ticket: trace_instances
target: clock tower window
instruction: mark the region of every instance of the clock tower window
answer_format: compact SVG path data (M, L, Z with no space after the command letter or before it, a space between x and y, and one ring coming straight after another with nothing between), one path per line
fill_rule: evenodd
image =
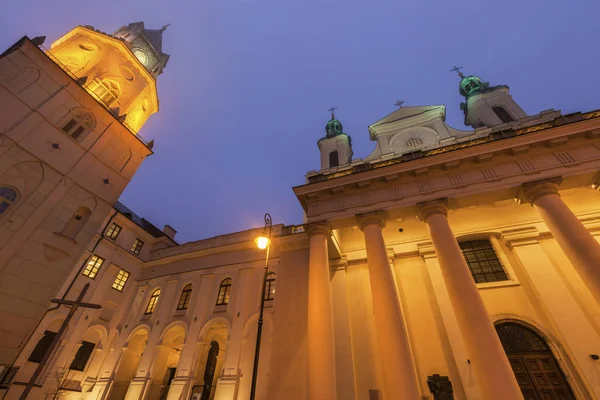
M120 95L120 89L118 83L114 81L107 79L101 80L95 80L91 86L91 89L98 98L107 105L110 106L113 102L117 101Z

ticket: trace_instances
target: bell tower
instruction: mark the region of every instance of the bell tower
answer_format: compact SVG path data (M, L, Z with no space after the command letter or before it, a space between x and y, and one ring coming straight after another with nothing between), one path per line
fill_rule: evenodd
M0 55L0 198L0 297L3 305L0 309L0 365L11 365L47 307L51 298L58 297L72 299L73 293L59 291L65 282L80 274L91 255L87 246L102 228L103 221L113 212L113 206L145 158L152 154L153 141L147 144L138 133L151 114L158 112L157 78L163 71L169 58L162 50L162 35L166 27L159 30L147 30L141 22L122 27L112 35L97 30L90 26L78 26L54 42L49 49L43 48L44 36L31 39L24 37Z
M321 169L327 169L349 164L353 154L350 136L343 132L343 127L340 121L334 117L336 108L332 107L329 111L331 112L331 118L325 126L326 135L317 142L321 153Z
M490 127L518 120L527 116L523 110L514 100L509 92L509 87L505 85L493 86L491 87L488 82L484 82L476 76L471 75L466 76L459 70L463 67L454 67L453 71L457 71L460 79L459 88L460 94L465 97L466 102L460 104L465 116L465 125L475 128L486 127Z

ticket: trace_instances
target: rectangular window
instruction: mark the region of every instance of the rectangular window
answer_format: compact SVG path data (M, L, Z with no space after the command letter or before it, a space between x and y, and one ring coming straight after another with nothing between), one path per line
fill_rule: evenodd
M112 288L120 292L122 291L129 277L130 273L122 269L121 269L118 274L112 286Z
M50 346L56 335L57 332L45 331L43 336L38 342L35 347L28 359L29 362L40 363L48 350Z
M137 237L131 249L131 253L132 252L138 256L144 243L139 239Z
M90 259L86 267L83 272L83 275L87 276L92 279L95 279L96 276L103 263L105 260L97 255L93 255Z
M84 371L87 364L91 356L95 346L95 344L87 341L83 341L76 354L69 368L71 370Z
M111 238L109 239L115 240L119 234L122 228L122 227L114 223L113 223L106 233L106 237Z
M480 283L502 281L509 280L509 279L491 243L488 239L483 239L458 242L460 247L474 279L476 283Z

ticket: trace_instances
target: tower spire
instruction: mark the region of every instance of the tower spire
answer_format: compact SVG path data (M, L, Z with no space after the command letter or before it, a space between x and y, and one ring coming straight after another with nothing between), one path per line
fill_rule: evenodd
M462 72L460 71L463 67L462 66L458 67L459 66L455 66L449 71L452 72L457 72L458 76L462 79L464 76Z
M332 120L335 119L335 110L337 110L337 107L332 106L332 107L327 110L331 112L331 118Z

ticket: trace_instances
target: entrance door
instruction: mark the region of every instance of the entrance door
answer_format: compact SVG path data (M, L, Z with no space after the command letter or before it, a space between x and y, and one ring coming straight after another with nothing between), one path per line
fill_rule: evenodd
M573 393L553 354L543 339L535 332L519 324L513 323L503 323L496 326L497 332L522 392L525 400L575 400Z
M176 368L168 368L166 372L161 390L160 400L166 400L170 387L170 385L175 376L176 370Z
M215 341L211 341L210 348L208 354L205 370L204 377L204 384L202 389L202 393L201 400L210 400L210 397L213 385L214 376L217 362L217 358L219 350L219 344Z

